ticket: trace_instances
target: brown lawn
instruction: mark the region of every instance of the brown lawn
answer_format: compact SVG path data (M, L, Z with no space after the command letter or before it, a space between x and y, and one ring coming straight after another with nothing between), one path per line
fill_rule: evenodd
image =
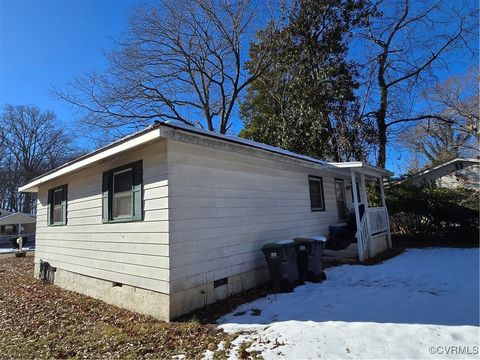
M101 301L56 287L33 278L33 258L20 258L0 259L0 358L144 358L170 358L176 355L184 355L187 359L200 358L206 349L214 350L222 340L229 344L233 337L218 330L214 324L189 319L177 322L165 323L148 316L141 315L109 305ZM217 357L221 358L225 356L225 352L216 352Z

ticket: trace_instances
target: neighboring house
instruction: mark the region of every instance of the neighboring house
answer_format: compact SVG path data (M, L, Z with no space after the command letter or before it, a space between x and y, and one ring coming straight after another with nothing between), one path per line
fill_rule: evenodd
M365 182L380 181L383 196L383 176L393 175L389 171L360 162L334 164L232 136L220 135L179 124L159 123L75 160L37 178L19 189L24 192L38 192L37 217L37 242L35 258L35 275L39 276L40 260L56 268L54 284L136 311L150 314L164 320L173 319L194 309L265 282L268 276L265 260L260 250L265 243L306 235L328 234L329 225L345 221L345 206L354 209L358 228L359 258L363 260L387 248L390 242L387 210L383 199L383 207L366 209L361 215L358 203L366 204ZM359 191L351 191L351 183L356 183Z
M24 246L34 246L35 242L35 228L36 220L35 215L23 213L14 213L1 209L0 210L0 248L12 248L12 244L11 239L20 235L24 238Z
M454 188L467 188L479 190L480 186L480 159L474 158L457 158L426 169L411 175L397 182L398 183L408 182L415 186L430 185L434 185L439 187Z
M11 214L11 212L7 211L8 210L2 209L0 207L0 218L7 215Z

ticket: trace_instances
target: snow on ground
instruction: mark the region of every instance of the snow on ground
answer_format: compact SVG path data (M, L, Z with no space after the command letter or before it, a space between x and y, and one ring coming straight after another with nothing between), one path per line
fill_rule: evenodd
M11 248L0 248L0 253L12 253L17 251L17 249ZM23 247L22 250L25 251L27 251L31 249L28 247Z
M479 358L479 249L434 248L410 250L391 260L375 266L348 265L326 269L328 280L320 284L308 283L295 289L294 293L272 295L241 306L219 320L221 328L230 333L245 332L234 341L235 348L230 353L233 359L241 343L253 342L248 350L260 350L264 359L282 358L286 359L377 358L449 358Z

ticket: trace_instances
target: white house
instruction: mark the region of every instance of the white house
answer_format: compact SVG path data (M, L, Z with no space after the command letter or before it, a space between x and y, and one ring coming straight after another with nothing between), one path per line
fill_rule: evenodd
M480 188L480 159L476 158L456 158L423 170L411 175L406 178L401 180L400 182L408 182L415 186L430 185L434 185L439 187L454 188L467 188L479 190Z
M12 242L12 237L17 237L22 236L24 241L24 245L28 244L28 246L34 246L35 242L35 228L36 220L35 215L19 212L13 213L0 208L0 249L4 249L11 250L13 245Z
M355 208L359 256L362 261L389 247L388 215L383 195L382 177L392 175L389 171L360 162L334 164L232 136L220 135L179 124L159 123L77 159L33 180L19 189L23 192L38 192L37 221L37 244L35 258L35 275L39 275L39 262L45 261L56 268L54 283L65 288L99 298L113 304L168 320L207 304L260 284L267 279L266 263L260 250L265 243L305 235L328 234L329 225L344 221L346 207ZM383 208L368 208L365 187L367 181L381 181ZM358 210L360 201L367 206L364 216ZM352 183L357 184L359 191L351 191Z

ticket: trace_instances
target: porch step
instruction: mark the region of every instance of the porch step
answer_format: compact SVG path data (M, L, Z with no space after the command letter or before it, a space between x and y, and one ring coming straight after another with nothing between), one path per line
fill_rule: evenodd
M322 254L326 257L340 258L349 259L357 258L358 256L358 247L356 243L352 243L344 249L340 250L336 250L324 249Z

